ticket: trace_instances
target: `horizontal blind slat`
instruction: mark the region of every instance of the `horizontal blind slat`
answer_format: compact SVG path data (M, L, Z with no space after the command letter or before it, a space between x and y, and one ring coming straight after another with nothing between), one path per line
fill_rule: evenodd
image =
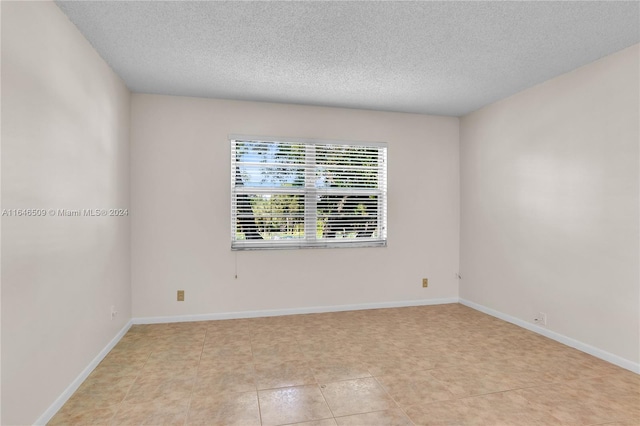
M261 138L231 139L231 183L232 249L241 249L385 246L386 242L386 143L341 143L310 140L265 140Z

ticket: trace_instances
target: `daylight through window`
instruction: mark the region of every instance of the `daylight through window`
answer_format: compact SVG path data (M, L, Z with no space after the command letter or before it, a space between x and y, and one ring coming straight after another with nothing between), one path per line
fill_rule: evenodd
M232 249L376 246L386 246L386 205L387 201L386 162L387 149L385 143L368 143L256 138L235 136L231 138L231 173Z

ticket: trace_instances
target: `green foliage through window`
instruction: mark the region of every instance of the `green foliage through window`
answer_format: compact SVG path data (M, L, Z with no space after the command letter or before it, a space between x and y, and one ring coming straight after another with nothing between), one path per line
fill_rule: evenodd
M380 143L362 144L314 141L270 140L243 137L231 139L232 201L232 249L355 246L386 246L386 145Z

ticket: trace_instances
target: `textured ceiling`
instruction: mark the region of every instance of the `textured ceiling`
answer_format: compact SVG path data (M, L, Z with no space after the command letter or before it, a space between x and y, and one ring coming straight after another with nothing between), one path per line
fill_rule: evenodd
M531 86L620 50L640 41L640 2L325 2L55 1L133 92L333 106L460 116Z

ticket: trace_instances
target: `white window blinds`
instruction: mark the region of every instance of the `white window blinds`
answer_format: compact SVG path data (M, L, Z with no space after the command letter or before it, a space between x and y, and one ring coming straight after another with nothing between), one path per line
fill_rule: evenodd
M387 200L386 163L387 149L384 143L335 142L331 141L276 139L236 136L231 136L231 249L302 248L313 247L386 246L386 208Z

